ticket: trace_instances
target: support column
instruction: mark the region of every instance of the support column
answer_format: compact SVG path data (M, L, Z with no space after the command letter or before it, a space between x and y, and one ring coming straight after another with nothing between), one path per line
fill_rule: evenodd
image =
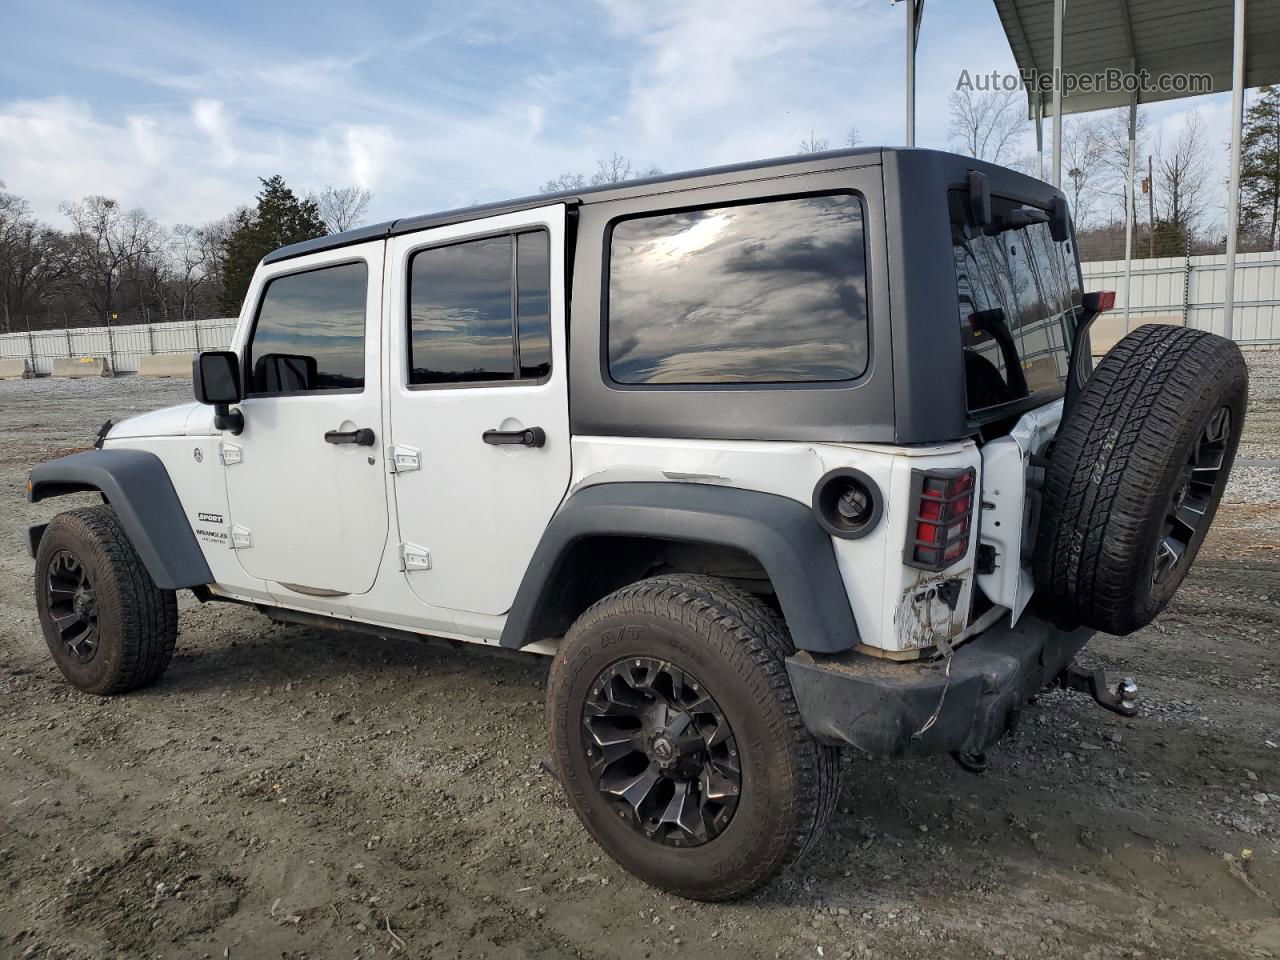
M906 89L905 95L906 105L906 147L915 147L915 77L916 43L918 26L917 21L917 0L906 0Z
M1136 95L1130 100L1128 124L1128 150L1127 165L1125 227L1125 271L1124 278L1125 300L1123 329L1126 334L1130 331L1131 282L1134 223L1136 208L1136 201L1134 188L1136 153L1136 127L1137 103Z
M1035 134L1037 158L1036 165L1036 174L1038 179L1044 180L1043 131L1043 112L1042 95L1037 91L1034 109Z
M1224 337L1233 338L1234 281L1237 244L1242 133L1242 123L1244 90L1245 24L1245 0L1235 0L1233 21L1234 29L1233 43L1232 130L1228 195L1224 307Z
M1063 32L1066 0L1054 0L1053 68L1054 72L1053 99L1053 185L1060 189L1062 182L1062 102L1063 95L1062 84Z

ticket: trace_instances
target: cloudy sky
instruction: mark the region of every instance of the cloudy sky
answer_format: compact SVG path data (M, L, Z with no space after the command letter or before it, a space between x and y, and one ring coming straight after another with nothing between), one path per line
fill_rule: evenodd
M467 0L344 4L243 2L160 4L58 0L3 0L7 52L0 60L0 179L54 223L59 201L99 192L142 207L165 223L202 223L252 199L260 177L279 172L297 189L356 182L374 191L373 220L528 194L565 171L590 172L596 159L614 151L669 171L793 153L810 131L839 147L852 123L867 144L901 144L904 9L885 0L597 0ZM921 31L917 135L920 146L947 146L947 104L961 70L1014 69L993 5L981 0L931 0ZM1199 107L1224 181L1229 94L1149 107L1152 125L1176 129L1185 111Z

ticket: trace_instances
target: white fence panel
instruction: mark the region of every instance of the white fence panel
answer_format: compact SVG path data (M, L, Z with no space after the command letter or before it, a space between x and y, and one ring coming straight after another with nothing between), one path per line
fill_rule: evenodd
M0 334L0 358L25 358L31 360L36 374L43 375L51 373L54 358L73 356L105 356L116 373L135 373L141 357L148 354L193 353L208 349L228 349L237 323L237 318L214 318L199 321L74 328Z
M1224 330L1225 255L1200 256L1133 260L1132 268L1132 304L1130 311L1132 323L1156 316L1181 316L1188 326L1221 334ZM1280 346L1280 252L1240 253L1236 262L1233 338L1243 346ZM1082 268L1086 290L1115 289L1117 296L1115 312L1122 313L1124 305L1124 262L1120 260L1084 262Z
M19 332L0 335L0 358L28 358L38 375L50 374L54 358L72 356L105 356L116 373L136 372L141 355L230 348L237 318L214 318L198 321ZM1189 326L1222 334L1224 327L1225 255L1133 260L1131 320L1156 317L1182 316ZM1280 346L1280 252L1244 253L1237 258L1234 338L1244 346ZM1116 313L1124 312L1124 264L1121 260L1085 262L1082 267L1086 290L1112 289L1117 293Z

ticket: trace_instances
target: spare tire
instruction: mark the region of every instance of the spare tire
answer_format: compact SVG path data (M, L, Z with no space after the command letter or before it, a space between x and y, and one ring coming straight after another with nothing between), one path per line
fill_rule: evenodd
M1083 625L1114 634L1127 634L1147 624L1165 608L1188 572L1217 509L1238 447L1246 407L1248 376L1236 343L1200 330L1148 324L1128 334L1099 363L1058 432L1046 470L1033 564L1038 595L1052 616L1063 626Z

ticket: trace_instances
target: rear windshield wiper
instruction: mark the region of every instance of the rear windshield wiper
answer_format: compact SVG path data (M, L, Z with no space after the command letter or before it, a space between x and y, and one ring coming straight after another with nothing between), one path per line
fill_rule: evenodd
M1024 206L1013 209L1003 216L998 215L994 217L992 222L984 228L984 233L989 236L994 236L1006 231L1025 228L1034 224L1049 223L1051 218L1048 213L1038 208Z

